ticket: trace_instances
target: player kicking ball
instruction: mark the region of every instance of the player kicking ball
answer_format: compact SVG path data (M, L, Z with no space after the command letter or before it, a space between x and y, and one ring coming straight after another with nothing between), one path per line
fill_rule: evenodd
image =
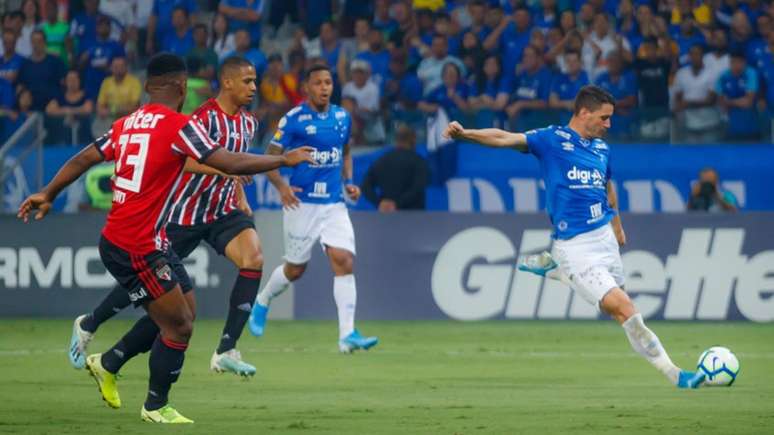
M166 233L172 248L181 259L186 258L204 240L221 255L225 255L238 269L238 274L231 292L228 313L220 342L210 361L210 369L217 372L228 372L243 376L253 376L256 371L254 366L243 361L236 347L259 289L263 264L261 246L241 184L237 179L188 158L185 168L186 172L176 187L166 229ZM255 118L242 108L251 102L256 91L256 73L252 64L239 56L225 59L219 70L220 91L216 98L210 99L191 115L201 126L212 142L232 152L246 152L252 142L257 126ZM76 369L84 368L88 345L100 325L131 304L126 290L118 284L91 313L78 316L74 322L68 355L71 363ZM110 350L116 355L110 357L118 362L124 360L126 343L119 342L116 348Z
M608 145L601 139L609 128L615 105L615 99L601 88L591 85L583 87L575 98L573 115L568 125L562 127L552 126L523 133L512 133L497 129L465 129L457 122L450 123L444 134L450 138L469 141L492 147L508 148L535 155L540 162L542 176L546 186L546 205L554 230L553 256L542 254L529 258L521 265L521 269L562 280L587 301L600 309L621 324L633 349L647 360L679 388L696 388L704 382L704 374L682 370L673 363L658 338L645 324L641 315L623 289L624 275L619 249L625 242L625 235L617 209L617 196L612 183Z
M308 101L292 109L282 119L266 153L275 155L305 145L315 148L314 163L300 165L294 169L288 185L277 171L268 172L268 178L281 195L284 210L283 215L285 247L285 263L274 270L254 304L248 326L252 334L260 337L264 334L267 316L271 301L286 290L291 282L296 281L303 275L315 245L319 240L335 275L333 287L339 322L339 350L345 354L361 349L367 350L378 343L377 337L364 337L355 329L356 289L353 265L355 250L354 230L342 197L346 195L351 201L357 201L361 191L352 182L352 159L350 153L351 118L345 110L330 103L333 86L332 74L328 66L318 65L310 68L304 77Z
M183 176L187 157L232 175L249 175L312 160L309 147L292 151L283 156L259 156L231 152L210 141L198 123L179 113L186 96L187 74L184 59L162 52L148 62L145 88L150 101L131 114L116 121L108 133L70 159L41 192L31 195L20 206L18 217L26 222L35 209L35 220L42 219L50 210L57 195L91 167L103 161L116 161L113 185L113 203L100 239L99 252L104 266L126 291L135 306L142 306L147 312L121 340L124 354L119 361L108 359L119 356L116 352L90 355L85 364L97 384L103 399L113 408L120 408L121 402L116 385L116 367L133 356L150 350L149 367L150 375L148 391L141 413L141 420L159 423L193 423L169 404L168 393L181 374L186 350L192 334L195 311L195 300L189 277L174 251L170 249L165 230L168 214L174 205L176 188Z

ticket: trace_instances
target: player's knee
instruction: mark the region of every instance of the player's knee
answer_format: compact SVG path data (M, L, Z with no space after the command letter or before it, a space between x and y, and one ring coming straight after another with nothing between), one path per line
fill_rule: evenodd
M353 272L354 262L354 257L351 253L345 252L347 253L340 253L332 257L333 262L335 266L336 272L339 274L350 274Z
M247 253L242 257L241 262L239 266L241 269L262 270L264 261L262 253L260 250L254 250L254 251Z
M170 334L175 341L186 343L190 340L193 332L193 325L194 315L188 310L184 310L177 315L172 323Z
M305 265L294 265L286 264L284 270L285 275L288 280L292 282L297 280L301 278L301 277L305 271Z

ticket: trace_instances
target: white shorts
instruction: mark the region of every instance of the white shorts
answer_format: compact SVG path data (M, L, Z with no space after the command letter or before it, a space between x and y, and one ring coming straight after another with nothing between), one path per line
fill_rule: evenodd
M328 246L345 250L355 254L355 241L353 227L345 204L340 202L331 204L318 204L300 203L296 209L285 209L283 216L285 251L285 262L298 265L305 264L311 259L313 246L319 240L323 249Z
M612 288L624 286L624 272L618 244L611 226L608 224L586 233L580 234L568 240L555 240L553 244L552 255L559 265L561 272L572 282L572 288L580 294L586 301L598 307L601 300Z

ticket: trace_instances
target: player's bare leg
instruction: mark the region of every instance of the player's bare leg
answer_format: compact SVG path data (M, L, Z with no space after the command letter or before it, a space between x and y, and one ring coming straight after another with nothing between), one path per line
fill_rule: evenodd
M353 274L354 256L350 251L326 245L326 251L334 276L334 297L336 302L339 322L339 350L344 353L350 353L355 350L362 349L366 350L376 345L379 340L375 337L363 337L354 327L357 296L355 278Z
M248 326L251 333L255 336L259 337L264 334L269 307L272 300L286 291L292 282L298 280L304 273L306 269L306 264L294 264L286 262L275 269L270 276L264 288L258 295L248 322Z
M673 363L656 335L645 325L641 315L637 311L628 295L620 288L616 287L610 290L602 299L599 304L601 310L608 314L622 326L633 349L647 360L674 384L681 388L696 388L703 382L704 376L700 373L683 371Z
M256 230L249 228L242 231L228 243L225 249L225 255L239 269L239 273L231 293L228 314L219 345L211 359L210 368L217 372L230 372L243 376L253 376L256 371L255 367L242 361L241 354L236 348L236 344L251 313L260 285L262 275L263 259L260 242Z

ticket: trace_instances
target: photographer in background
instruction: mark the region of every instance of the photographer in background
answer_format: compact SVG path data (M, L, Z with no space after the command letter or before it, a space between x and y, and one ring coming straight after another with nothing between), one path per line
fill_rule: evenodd
M699 179L692 187L691 197L688 202L688 211L721 212L735 212L739 209L737 198L732 192L721 189L717 172L712 168L708 167L701 170L699 174Z

